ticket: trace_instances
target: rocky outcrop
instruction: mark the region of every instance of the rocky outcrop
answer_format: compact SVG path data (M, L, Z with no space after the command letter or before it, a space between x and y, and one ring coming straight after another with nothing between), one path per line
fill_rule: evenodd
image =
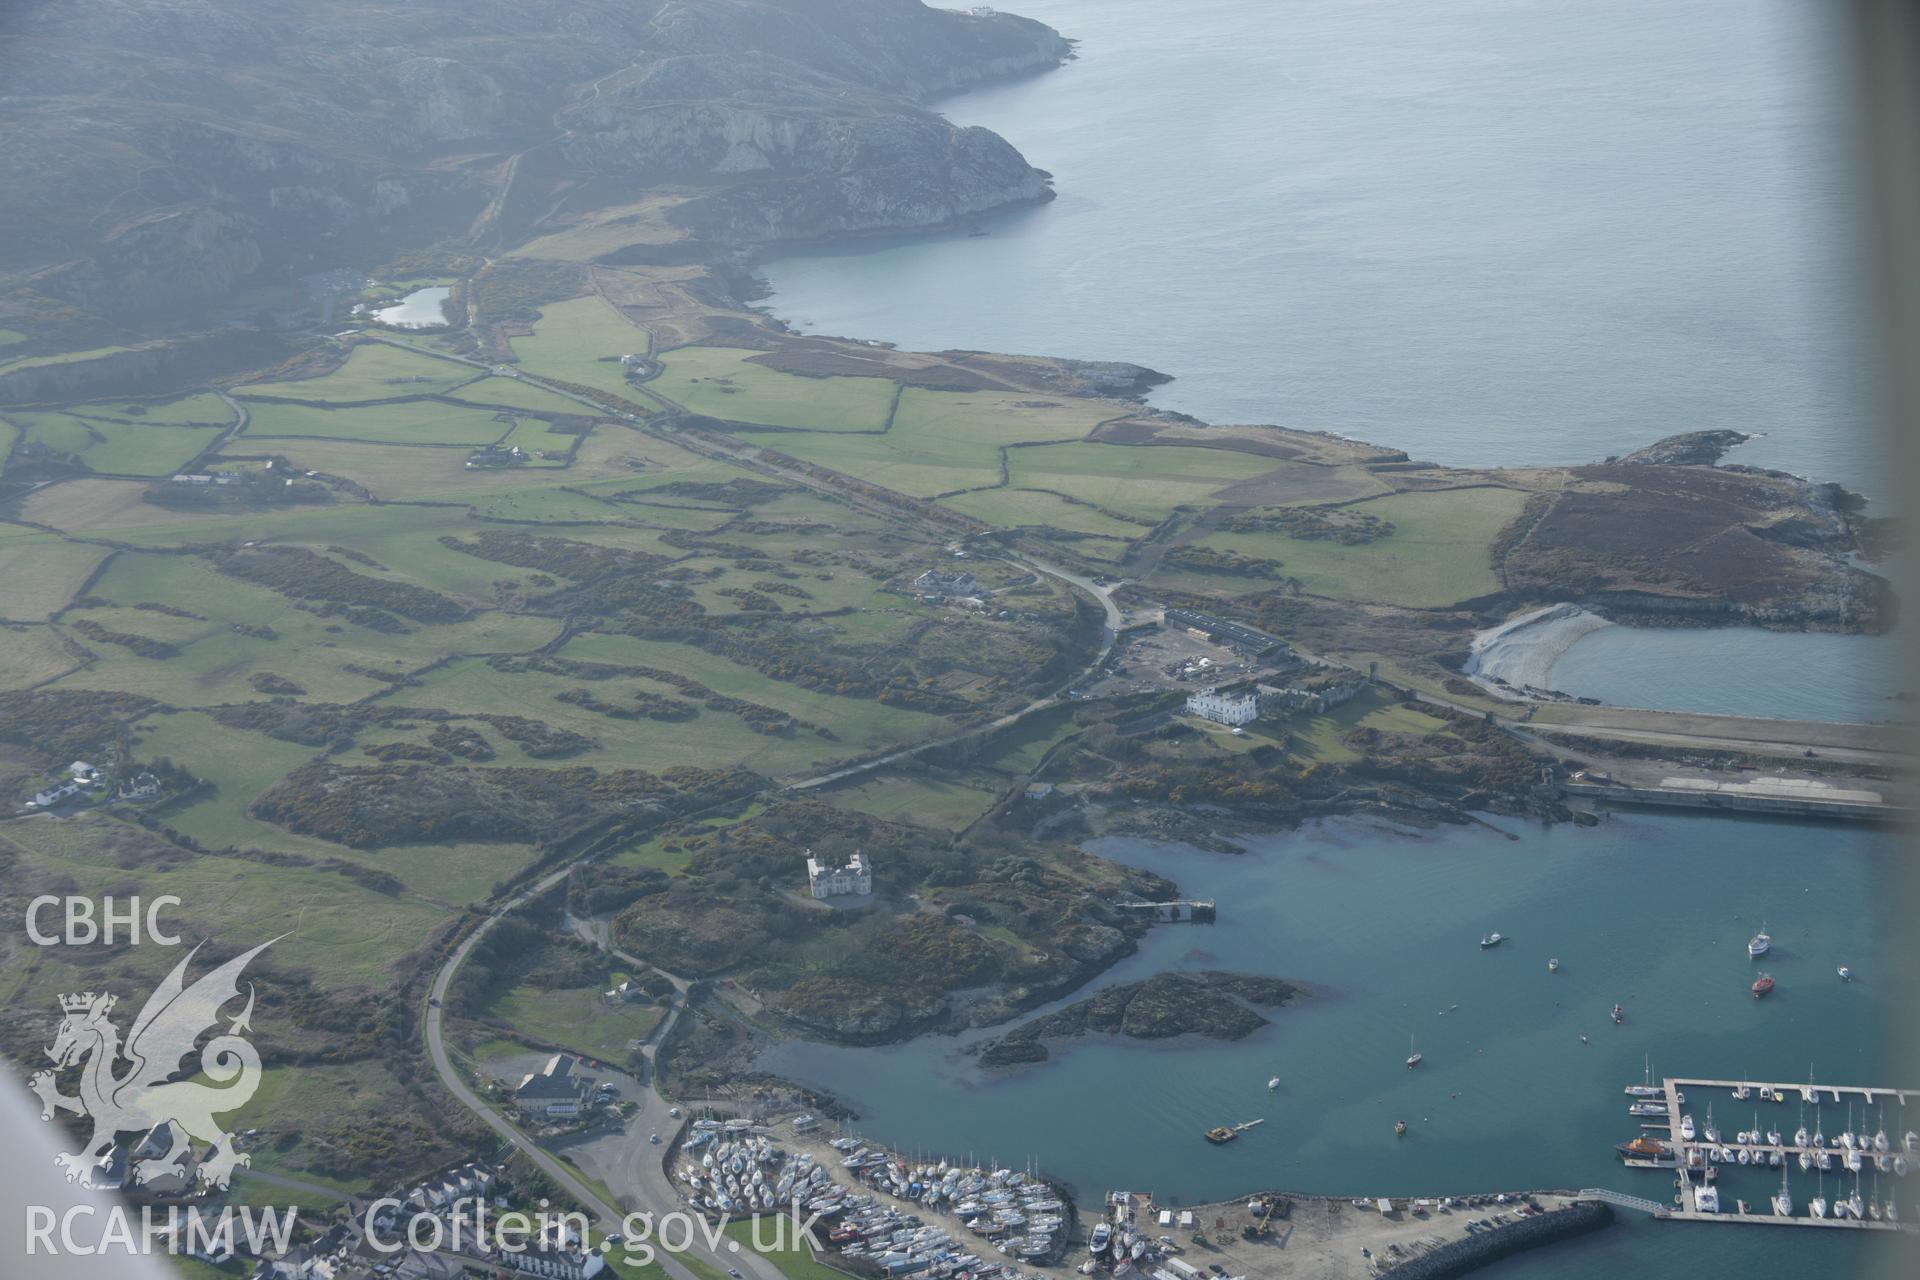
M1005 1035L976 1046L983 1066L1005 1066L1038 1062L1048 1059L1047 1041L1102 1034L1138 1039L1163 1039L1192 1034L1219 1040L1239 1040L1269 1023L1255 1008L1274 1008L1293 1003L1305 994L1301 987L1277 978L1217 971L1161 973L1143 981L1115 986L1024 1024Z
M1619 463L1643 465L1714 465L1729 450L1752 439L1747 434L1731 430L1704 430L1670 436L1618 459Z

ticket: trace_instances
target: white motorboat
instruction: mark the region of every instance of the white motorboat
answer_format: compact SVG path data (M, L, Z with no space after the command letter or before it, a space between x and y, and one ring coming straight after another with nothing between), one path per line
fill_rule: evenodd
M1696 1137L1696 1130L1694 1120L1690 1114L1686 1114L1681 1117L1681 1137L1688 1142L1693 1142Z
M1837 968L1837 973L1840 979L1844 982L1849 982L1852 978L1852 973L1849 966L1842 965Z
M1771 940L1763 922L1763 928L1753 936L1748 943L1747 950L1750 958L1757 958L1768 953L1771 946Z
M1500 945L1506 940L1500 932L1496 931L1484 937L1479 944L1482 949L1490 949Z
M1556 957L1550 957L1547 965L1549 972L1557 972L1560 967L1560 960Z
M1276 1076L1271 1078L1267 1083L1267 1088L1271 1091L1275 1091L1280 1087L1281 1083L1280 1077Z

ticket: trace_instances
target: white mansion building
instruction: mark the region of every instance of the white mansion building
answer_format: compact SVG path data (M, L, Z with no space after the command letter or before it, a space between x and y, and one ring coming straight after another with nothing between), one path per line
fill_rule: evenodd
M872 893L872 867L863 854L855 853L844 867L830 867L823 864L809 853L807 865L810 894L814 899L822 899L842 895L867 895Z
M1231 726L1240 726L1253 722L1259 716L1259 700L1252 691L1236 694L1222 694L1210 687L1189 696L1184 706L1187 712L1215 722Z

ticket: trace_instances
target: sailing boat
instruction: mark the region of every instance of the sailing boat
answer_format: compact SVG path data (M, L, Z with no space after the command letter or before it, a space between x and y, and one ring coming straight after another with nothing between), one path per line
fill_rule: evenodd
M1414 1037L1410 1035L1410 1053L1406 1060L1406 1067L1411 1070L1419 1065L1423 1059L1423 1055L1414 1049Z
M1624 1091L1628 1096L1642 1098L1659 1098L1664 1096L1664 1087L1652 1085L1650 1056L1644 1060L1643 1084L1639 1085L1627 1085Z
M1719 1132L1714 1124L1711 1101L1708 1103L1706 1121L1703 1133L1705 1141L1711 1144L1717 1144L1720 1140Z
M1828 1208L1828 1203L1824 1195L1824 1173L1819 1173L1819 1191L1815 1199L1811 1201L1809 1207L1811 1215L1815 1218L1823 1219L1827 1216Z
M1791 1217L1794 1210L1794 1203L1788 1185L1788 1171L1783 1167L1782 1172L1782 1183L1780 1191L1773 1197L1773 1206L1776 1213L1782 1217Z

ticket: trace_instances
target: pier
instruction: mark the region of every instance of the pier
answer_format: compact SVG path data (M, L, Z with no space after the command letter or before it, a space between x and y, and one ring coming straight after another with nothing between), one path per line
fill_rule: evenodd
M1216 922L1216 901L1210 900L1186 900L1159 902L1141 901L1127 901L1117 902L1113 905L1120 910L1148 915L1157 923L1179 922L1212 923Z
M1658 1207L1653 1216L1678 1221L1745 1223L1913 1233L1920 1230L1916 1224L1869 1217L1814 1217L1797 1194L1794 1214L1782 1216L1768 1200L1758 1210L1740 1200L1732 1212L1699 1209L1699 1195L1705 1183L1696 1183L1692 1174L1716 1165L1764 1173L1780 1172L1767 1163L1767 1156L1778 1152L1789 1177L1798 1172L1797 1159L1803 1152L1811 1157L1823 1153L1841 1166L1832 1170L1845 1185L1847 1146L1802 1146L1791 1142L1735 1142L1723 1133L1718 1142L1707 1142L1698 1112L1683 1109L1681 1094L1688 1094L1687 1108L1704 1108L1708 1091L1724 1091L1733 1107L1751 1104L1770 1110L1776 1131L1786 1123L1775 1107L1790 1103L1814 1102L1823 1105L1858 1101L1869 1107L1894 1103L1903 1107L1911 1096L1920 1103L1920 1089L1667 1077L1660 1082L1667 1115L1664 1124L1642 1125L1643 1129L1667 1129L1668 1135L1657 1139L1670 1150L1675 1160L1627 1159L1627 1167L1677 1171L1678 1208ZM1920 1151L1907 1147L1904 1134L1893 1134L1886 1152L1875 1151L1863 1135L1859 1148L1864 1172L1875 1170L1877 1158L1897 1156L1920 1165ZM1714 1158L1715 1151L1747 1151L1757 1162L1744 1166ZM1696 1138L1683 1138L1682 1115L1696 1115ZM1735 1090L1748 1090L1746 1098L1734 1097Z

